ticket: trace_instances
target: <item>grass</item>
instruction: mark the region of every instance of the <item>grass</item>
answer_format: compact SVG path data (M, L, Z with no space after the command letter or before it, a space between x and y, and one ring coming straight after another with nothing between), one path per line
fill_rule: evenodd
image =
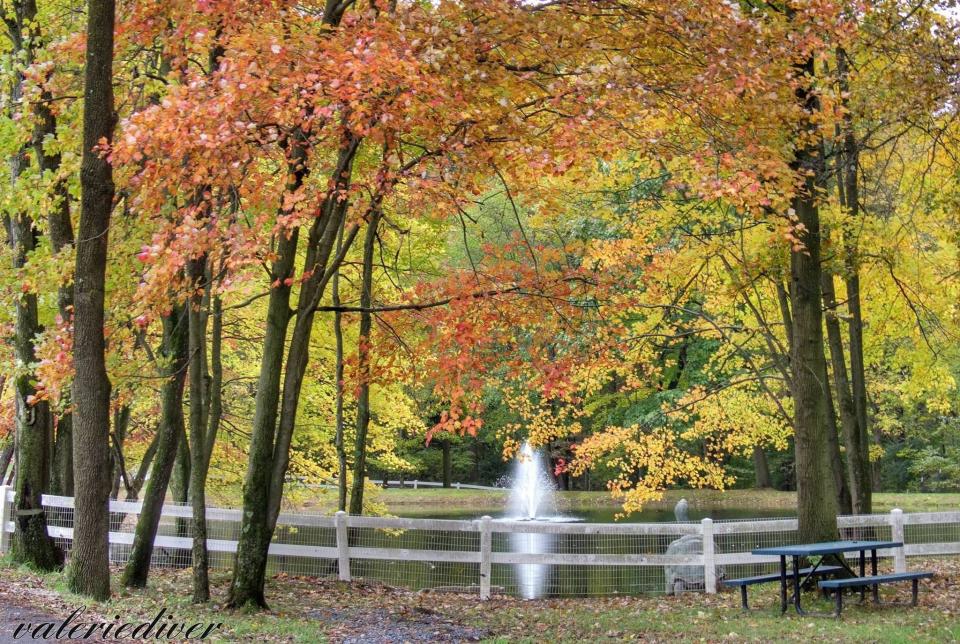
M222 608L229 576L221 572L213 574L214 594L212 603L204 607L189 604L189 570L153 572L148 589L129 591L114 583L114 598L106 604L92 604L65 591L59 574L42 574L0 563L0 604L25 602L50 614L64 616L80 604L112 620L115 615L134 622L152 618L162 606L185 622L222 622L225 626L215 634L214 641L250 641L317 642L375 638L379 641L446 641L475 638L490 642L594 641L746 641L943 642L960 640L960 560L954 558L928 562L911 561L911 567L937 569L937 578L923 584L919 608L858 606L851 601L840 620L822 617L779 616L776 585L751 589L751 602L757 609L747 614L740 612L738 594L730 592L712 595L690 593L677 597L656 596L564 599L525 601L508 597L481 603L476 596L398 590L374 583L343 583L329 580L281 576L268 580L267 593L271 611L230 611ZM908 586L884 589L884 599L908 600ZM830 605L805 596L808 607L828 611ZM0 624L1 637L12 624Z
M420 512L429 513L452 509L467 512L499 511L503 508L508 495L507 491L441 489L443 488L409 489L388 488L379 492L378 499L384 503L392 513L407 516ZM694 510L729 509L790 510L796 507L796 493L771 490L734 489L729 490L670 490L665 492L663 499L648 503L648 509L671 509L680 498L686 498ZM897 507L909 512L960 510L960 493L876 493L874 497L874 512L887 512ZM586 491L558 492L558 505L561 512L605 508L616 509L620 504L606 491L587 492ZM317 511L331 511L336 498L331 494L321 496L304 505L305 508Z

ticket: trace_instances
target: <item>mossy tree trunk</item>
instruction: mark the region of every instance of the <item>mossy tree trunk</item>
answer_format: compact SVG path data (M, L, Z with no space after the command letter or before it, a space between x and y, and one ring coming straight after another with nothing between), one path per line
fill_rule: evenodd
M150 563L163 505L179 444L185 440L185 428L183 409L183 395L186 376L188 337L188 321L185 307L177 304L163 320L163 344L161 353L166 360L165 379L161 391L161 422L159 428L157 451L135 531L131 552L123 574L123 583L129 587L145 587L149 573Z
M12 543L13 560L44 570L53 570L62 566L63 554L48 535L45 512L42 506L42 495L49 490L53 435L53 425L50 404L45 400L33 400L36 394L35 377L28 367L36 362L35 341L42 328L39 321L37 293L27 289L16 297L14 304L14 352L19 369L14 375L15 443L14 453L18 474L15 481L14 519L16 527ZM36 22L37 8L34 0L15 0L12 5L13 16L5 15L8 35L15 55L9 117L18 120L27 116L23 112L25 75L24 71L34 60L35 48L40 40ZM37 248L39 235L32 217L23 211L4 217L15 272L26 270L29 255ZM18 148L9 160L10 182L15 187L27 165L29 145Z

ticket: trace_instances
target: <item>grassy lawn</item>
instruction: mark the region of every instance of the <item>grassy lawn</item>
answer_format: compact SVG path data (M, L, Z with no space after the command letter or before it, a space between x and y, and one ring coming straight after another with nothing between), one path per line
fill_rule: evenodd
M270 612L229 611L222 608L229 576L221 572L213 575L214 597L211 605L200 607L189 604L189 571L161 571L153 573L148 590L127 591L114 582L114 599L106 604L90 604L66 591L59 574L39 575L7 564L0 566L0 603L15 602L61 617L80 605L89 606L86 620L93 614L137 622L150 619L162 606L185 622L223 622L215 641L282 641L286 642L359 641L409 641L570 642L590 640L699 641L822 641L939 642L960 641L960 559L944 559L928 562L910 561L911 568L934 568L939 575L922 586L920 606L859 607L851 600L841 620L819 617L779 616L777 587L769 585L750 592L755 612L741 613L737 593L725 592L715 596L691 593L676 597L655 596L524 601L501 597L482 603L474 596L405 591L361 582L349 584L323 579L278 576L267 581ZM908 587L884 589L884 600L908 601ZM805 598L809 608L830 609L809 594ZM12 624L0 624L1 640Z
M434 513L448 510L477 512L497 512L502 510L508 495L507 491L463 490L434 488L420 489L391 489L380 490L379 497L393 513L409 516L419 512ZM649 503L647 508L671 510L680 498L686 498L693 510L728 509L744 509L789 510L795 507L796 493L770 490L745 490L735 489L722 491L712 490L672 490L665 492L663 500ZM874 512L887 512L897 507L909 512L960 510L960 493L876 493L874 497ZM618 508L619 504L606 491L586 492L558 492L557 500L560 511L587 510L601 508ZM334 508L335 495L323 493L305 504L304 508L316 511L329 511Z

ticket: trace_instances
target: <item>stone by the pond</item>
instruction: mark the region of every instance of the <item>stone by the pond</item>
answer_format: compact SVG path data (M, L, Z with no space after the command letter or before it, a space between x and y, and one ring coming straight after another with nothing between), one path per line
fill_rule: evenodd
M705 575L703 566L691 565L665 566L665 593L674 594L688 590L703 590L705 585ZM698 555L703 553L703 541L701 535L685 535L670 543L665 554L672 555ZM688 522L688 502L682 498L676 505L674 511L678 522ZM724 575L723 568L717 567L717 578L722 579Z
M665 566L666 585L665 590L667 594L673 594L689 590L703 590L705 576L703 566L691 565ZM703 544L702 537L698 535L685 535L669 544L666 555L698 555L703 553Z

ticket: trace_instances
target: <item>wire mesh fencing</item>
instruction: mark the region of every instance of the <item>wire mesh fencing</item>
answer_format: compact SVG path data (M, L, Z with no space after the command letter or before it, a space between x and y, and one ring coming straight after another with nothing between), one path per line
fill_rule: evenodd
M267 573L374 580L397 587L478 594L483 598L499 593L527 598L566 596L608 596L687 591L715 592L723 579L776 572L778 558L752 556L753 549L798 543L797 519L734 520L662 523L596 523L492 519L488 517L472 520L394 518L281 512L270 548ZM838 516L839 538L902 542L905 546L878 551L883 569L906 570L906 558L960 555L960 512L904 513L896 509L888 514ZM164 505L151 563L159 568L181 568L191 566L192 510L188 505ZM206 517L211 567L229 569L233 564L242 515L239 509L207 508ZM121 565L128 559L142 505L135 501L112 501L110 505L110 561ZM49 532L69 555L72 539L74 513L72 497L44 496ZM8 546L13 529L13 490L0 487L0 552Z

